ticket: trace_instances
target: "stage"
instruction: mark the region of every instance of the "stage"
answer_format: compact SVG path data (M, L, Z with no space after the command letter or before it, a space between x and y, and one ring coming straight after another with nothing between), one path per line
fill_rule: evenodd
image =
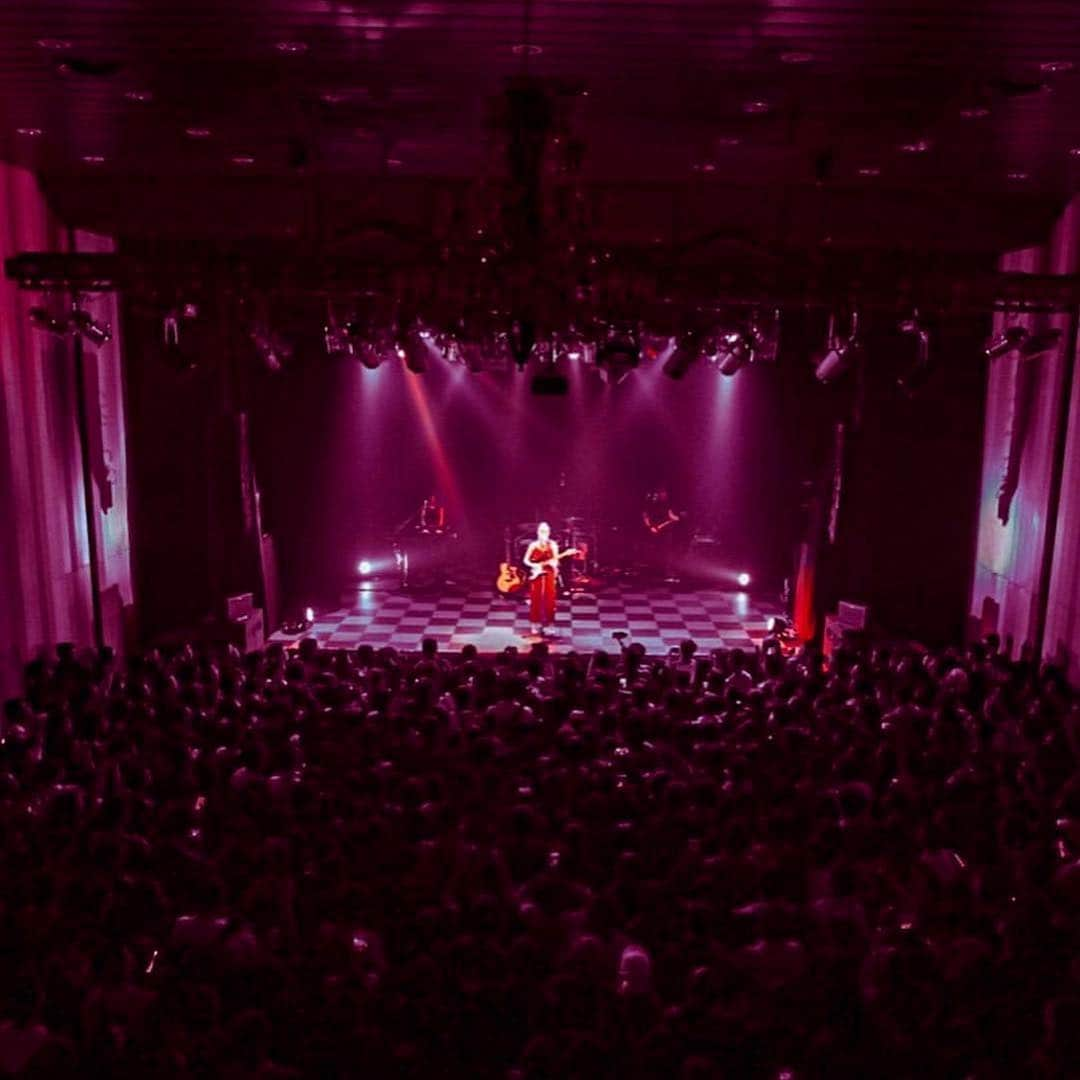
M765 636L771 619L782 613L778 603L762 604L747 593L672 587L609 586L602 591L560 598L557 620L547 639L554 651L618 650L614 632L627 631L627 643L638 642L651 654L663 654L689 637L702 649L755 647ZM479 590L452 589L416 592L361 585L344 607L317 614L309 635L325 648L351 648L364 644L415 652L424 638L433 638L443 649L455 651L470 643L484 653L496 653L511 645L526 648L532 641L526 604L520 599L503 597L490 588ZM294 640L279 633L272 640Z

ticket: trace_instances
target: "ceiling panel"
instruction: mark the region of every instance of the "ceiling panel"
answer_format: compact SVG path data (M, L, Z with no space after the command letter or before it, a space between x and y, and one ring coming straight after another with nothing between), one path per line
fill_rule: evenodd
M147 178L178 189L259 178L264 183L337 176L361 183L399 176L452 180L480 176L496 162L491 127L504 81L523 72L544 80L561 101L566 131L583 142L583 183L740 186L777 192L808 184L874 192L957 197L1060 201L1074 189L1080 166L1080 5L1059 0L921 3L818 0L571 0L341 3L334 0L228 0L179 4L165 0L7 0L0 8L0 154L39 170L53 188L86 205L85 191L109 190L97 178Z

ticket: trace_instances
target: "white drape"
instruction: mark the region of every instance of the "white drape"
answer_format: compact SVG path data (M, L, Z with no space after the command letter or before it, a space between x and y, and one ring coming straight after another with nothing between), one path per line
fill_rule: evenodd
M88 542L81 455L75 419L75 385L71 342L32 328L28 308L43 301L39 294L22 293L7 279L0 281L0 693L7 695L18 691L22 665L39 651L63 639L81 645L93 642ZM112 324L115 340L98 351L87 345L86 364L92 468L95 472L94 521L98 531L106 640L117 647L122 646L125 611L132 602L127 517L127 496L120 336L115 298L104 296L85 300L83 307ZM66 250L66 231L49 210L33 176L23 169L0 163L0 254L5 259L23 250ZM85 234L76 239L80 249L103 250L108 242ZM63 310L62 298L55 299L56 310Z

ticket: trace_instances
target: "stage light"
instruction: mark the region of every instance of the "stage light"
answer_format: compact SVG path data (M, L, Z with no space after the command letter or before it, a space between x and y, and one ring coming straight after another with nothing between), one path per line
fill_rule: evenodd
M1002 332L992 337L985 346L985 355L990 359L995 359L1008 354L1016 350L1027 340L1030 332L1023 326L1014 325L1005 328Z
M175 312L171 312L163 319L163 356L170 367L182 372L193 370L196 365L195 361L183 348L180 342L179 321Z
M379 332L372 331L367 323L356 316L345 323L344 330L350 342L352 353L366 369L374 371L379 368L385 356L396 350L393 340L388 331L384 330Z
M700 357L700 344L696 335L687 335L678 341L662 367L663 374L674 380L681 380Z
M1061 330L1057 328L1051 328L1030 335L1021 346L1021 354L1026 358L1037 356L1049 351L1057 346L1062 334Z
M917 343L917 355L912 365L897 378L897 385L909 396L924 384L929 374L929 332L920 320L916 310L911 317L903 320L899 324L900 332L915 338Z
M109 342L112 338L112 332L109 324L93 318L89 313L80 310L73 313L72 318L73 325L80 334L95 347L99 347Z
M66 336L69 326L67 319L56 316L43 307L39 306L30 307L28 314L31 322L35 328L51 333L57 336Z
M507 337L508 347L512 358L519 371L523 371L532 353L536 343L536 325L528 318L518 318L512 321Z
M368 560L364 559L359 562L358 566L358 570L361 576L366 576L370 574L372 570L372 563Z
M397 352L399 357L403 360L408 371L417 375L423 375L427 369L428 345L423 336L425 332L422 328L415 326L407 331L403 344L399 345Z
M462 346L452 333L440 334L436 340L436 346L447 364L456 366L464 363Z
M780 329L780 310L776 308L766 313L754 310L751 315L747 328L746 335L751 347L750 361L754 363L774 363L777 358Z
M840 340L836 331L836 314L830 315L826 349L816 364L815 375L819 382L830 383L846 372L861 349L861 343L858 338L858 312L853 312L851 318L851 327L848 339Z
M740 331L727 331L721 336L717 356L717 363L718 369L722 375L729 377L737 373L751 355L751 346L746 336Z
M597 347L595 363L603 379L610 385L618 385L640 364L640 345L638 331L633 328L621 328L611 327L608 332L607 339Z
M378 369L382 361L382 353L376 343L369 340L364 340L357 343L354 347L355 354L365 368L372 371Z
M745 572L740 572L737 577L737 582L740 587L745 588L751 584L751 576Z
M254 346L256 354L268 372L279 372L292 357L292 346L277 334L264 322L257 322L250 331L250 336Z
M643 359L650 364L662 358L666 359L675 348L677 341L676 337L671 334L666 334L647 331L643 331L641 338L641 351Z
M328 323L324 328L324 343L326 354L330 360L342 360L351 358L355 356L355 349L353 343L345 329L336 326Z
M559 335L553 339L553 351L555 360L563 360L573 363L581 362L587 358L589 345L581 334L571 325L568 331L564 334Z

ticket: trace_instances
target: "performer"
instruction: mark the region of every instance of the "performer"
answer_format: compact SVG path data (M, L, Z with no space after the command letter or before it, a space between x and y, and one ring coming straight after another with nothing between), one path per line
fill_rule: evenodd
M540 522L537 528L537 537L529 544L524 557L525 564L537 575L530 581L530 620L534 633L543 634L546 628L554 622L556 610L556 590L559 555L558 545L551 537L550 525L546 522Z
M419 513L419 526L421 530L433 533L441 532L445 529L446 521L446 510L439 502L436 496L432 494L427 497L422 504Z
M660 535L669 530L673 524L681 520L681 516L674 511L671 507L668 493L666 489L660 488L648 494L646 500L642 515L644 523L651 533L655 535Z
M666 488L660 488L647 495L642 514L642 519L652 542L654 554L658 552L665 579L671 582L675 582L674 561L677 523L681 522L682 516L673 510Z

